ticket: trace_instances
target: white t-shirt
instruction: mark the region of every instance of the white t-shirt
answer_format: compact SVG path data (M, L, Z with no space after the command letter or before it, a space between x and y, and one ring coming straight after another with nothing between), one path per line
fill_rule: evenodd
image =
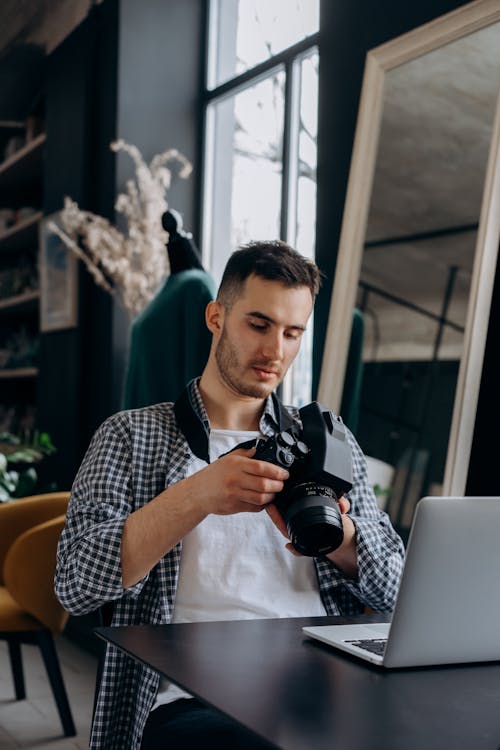
M285 548L286 540L264 511L256 513L240 513L232 515L210 515L184 537L183 542L178 585L172 623L283 617L320 616L326 614L320 595L312 558L294 556ZM242 442L261 436L259 432L245 432L225 430L211 430L209 444L210 459L213 461ZM192 697L162 678L158 695L153 708L181 697ZM207 464L198 459L191 467L193 474Z

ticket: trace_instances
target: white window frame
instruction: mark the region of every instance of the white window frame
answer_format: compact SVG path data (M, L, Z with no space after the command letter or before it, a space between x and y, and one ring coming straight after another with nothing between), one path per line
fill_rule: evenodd
M283 137L280 225L280 239L294 246L295 242L295 224L297 205L297 189L298 146L300 95L300 67L303 59L315 53L319 54L319 31L242 73L218 85L209 88L215 78L217 40L211 29L216 28L218 3L211 1L209 5L209 22L207 52L206 79L203 95L203 119L204 123L202 175L201 230L201 247L204 265L210 271L214 266L212 250L214 206L214 167L215 105L227 98L232 97L270 76L278 69L283 69L285 76L284 127ZM280 388L282 398L287 404L292 402L292 369ZM306 332L310 338L309 347L312 353L312 319Z

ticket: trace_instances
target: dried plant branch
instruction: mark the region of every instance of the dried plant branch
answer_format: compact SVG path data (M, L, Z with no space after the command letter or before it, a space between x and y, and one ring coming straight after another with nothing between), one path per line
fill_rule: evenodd
M69 249L86 265L88 270L94 277L96 283L110 293L114 295L115 291L114 288L109 284L104 275L96 265L92 262L88 256L71 237L70 237L54 222L49 222L47 226L50 231L59 236L68 249Z
M171 181L171 170L165 165L175 160L182 165L178 175L183 178L189 177L192 167L188 160L174 148L153 157L148 166L137 147L119 139L110 146L113 151L123 151L129 155L135 165L135 178L127 181L124 192L118 195L115 204L115 210L123 216L127 223L127 233L123 233L106 219L91 212L81 210L77 203L66 197L59 218L61 226L51 222L49 229L59 236L69 250L82 260L98 284L110 293L119 292L125 307L131 316L136 315L144 309L169 273L168 257L166 251L168 236L162 225L162 217L168 206L166 197Z

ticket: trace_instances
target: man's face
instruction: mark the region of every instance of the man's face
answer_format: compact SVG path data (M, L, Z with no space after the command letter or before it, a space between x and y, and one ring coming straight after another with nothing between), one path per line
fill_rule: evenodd
M226 386L237 395L255 398L266 398L282 380L299 350L302 335L312 310L313 302L310 290L304 286L289 288L276 281L268 281L252 274L245 282L241 295L229 311L222 308L222 329L215 348L215 359L219 373Z

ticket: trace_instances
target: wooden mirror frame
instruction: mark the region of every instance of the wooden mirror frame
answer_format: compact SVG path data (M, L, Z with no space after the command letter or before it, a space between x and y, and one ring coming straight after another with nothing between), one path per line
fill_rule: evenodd
M356 295L362 260L381 127L386 73L393 69L474 32L500 21L500 5L497 0L478 0L369 51L366 60L335 275L317 399L336 412L340 408ZM479 391L500 236L500 97L498 97L484 185L462 353L455 396L443 485L443 495L463 495L465 491Z

